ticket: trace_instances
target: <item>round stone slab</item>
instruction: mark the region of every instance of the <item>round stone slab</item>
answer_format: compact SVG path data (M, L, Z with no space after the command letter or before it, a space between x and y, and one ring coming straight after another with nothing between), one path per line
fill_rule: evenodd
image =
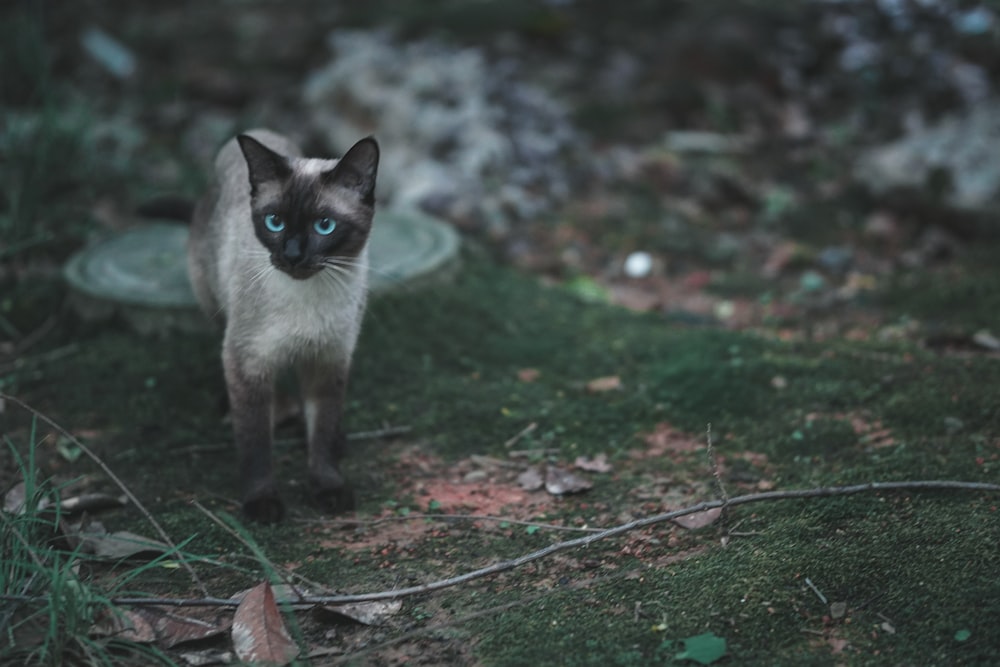
M186 312L197 307L187 272L186 247L188 227L180 224L153 223L131 229L106 239L74 255L64 268L65 277L78 296L77 302L84 315L98 318L120 309L140 330L158 329L164 324L193 328L180 321L189 317ZM370 289L376 293L441 275L457 258L460 238L451 226L420 212L390 210L376 214L370 239ZM171 314L171 322L142 324L135 322L155 315L156 310Z

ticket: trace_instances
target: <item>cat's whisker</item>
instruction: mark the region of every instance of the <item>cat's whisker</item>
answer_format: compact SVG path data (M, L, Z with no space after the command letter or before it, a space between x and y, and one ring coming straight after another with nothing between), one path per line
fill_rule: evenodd
M370 264L351 259L338 257L333 257L325 259L325 265L328 266L335 264L339 267L351 269L357 269L364 268L370 273L390 279L395 279L395 274L389 271Z
M339 294L347 296L352 296L351 286L348 283L347 279L351 277L351 274L342 271L330 266L326 266L327 270L321 272L323 279L327 281Z

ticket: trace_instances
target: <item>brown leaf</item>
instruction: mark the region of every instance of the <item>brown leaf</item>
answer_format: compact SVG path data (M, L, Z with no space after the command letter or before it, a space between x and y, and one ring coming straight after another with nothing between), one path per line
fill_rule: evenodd
M622 383L619 376L608 376L593 379L586 383L586 388L588 392L595 393L599 393L618 390L622 389Z
M100 614L90 629L90 635L97 636L112 637L138 643L151 643L157 640L156 633L152 623L145 609L112 609Z
M200 640L223 633L229 626L229 621L220 621L217 617L209 621L189 616L181 616L163 607L143 607L134 609L113 610L100 616L91 629L91 634L99 636L111 636L139 643L150 643L155 642L167 648L186 642Z
M310 609L315 605L301 602L302 598L314 595L311 590L282 583L271 586L271 592L277 604L295 609ZM230 600L241 602L249 594L256 590L259 586L238 592L230 597Z
M836 637L831 637L826 640L831 649L832 654L837 655L843 653L849 644L848 640Z
M555 466L549 465L546 470L545 483L545 488L547 492L553 495L561 495L575 493L585 491L592 487L592 483L588 480L578 476L567 470L559 468Z
M524 489L528 491L536 491L544 487L545 481L540 471L537 467L531 467L520 474L517 478L517 483Z
M517 371L517 376L520 381L527 383L533 382L539 378L541 373L538 369L532 368L524 368Z
M231 635L235 652L242 662L261 663L280 666L289 664L298 654L298 648L292 640L286 628L276 603L272 589L266 581L248 592L243 598L234 615Z
M402 602L397 600L389 601L374 601L321 607L327 611L348 618L364 625L376 626L384 624L388 619L398 613L402 607Z
M720 516L723 508L719 507L678 517L672 520L677 524L686 529L692 530L708 526L714 523Z
M574 462L574 466L582 470L599 473L608 473L613 470L613 466L608 462L606 454L602 453L591 459L585 456L578 457Z
M160 614L154 625L159 643L169 649L180 644L209 638L223 633L230 628L231 624L229 620L216 616L210 620L206 620L187 615L183 616L164 609L149 608L149 611Z
M610 291L612 303L622 306L627 309L639 312L647 312L660 306L662 300L659 294L647 287L640 287L628 285L612 285Z
M698 436L690 435L676 429L667 422L660 422L655 427L653 431L647 434L641 434L640 436L648 446L647 450L630 452L636 458L656 458L668 453L687 453L699 450L704 445Z

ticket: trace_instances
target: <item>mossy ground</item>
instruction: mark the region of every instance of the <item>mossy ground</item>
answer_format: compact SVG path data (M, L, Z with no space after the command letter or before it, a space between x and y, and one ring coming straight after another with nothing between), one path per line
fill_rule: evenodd
M57 266L97 229L115 228L137 203L164 190L197 196L206 172L178 147L177 120L155 122L155 110L181 102L182 116L212 115L187 73L207 63L251 100L285 90L319 62L328 25L310 14L283 33L277 20L254 49L229 6L177 5L164 14L125 11L124 3L62 7L43 25L40 5L20 3L2 27L5 129L0 148L0 174L9 185L0 217L0 327L18 341L16 360L0 360L0 390L23 399L84 440L128 485L186 551L210 559L195 566L212 594L226 597L268 576L245 543L250 538L280 568L345 593L390 590L465 572L575 535L515 521L571 527L609 526L717 496L704 444L708 423L728 493L873 481L940 478L1000 482L1000 359L970 340L980 328L999 335L997 243L985 242L937 267L895 275L891 286L843 306L879 306L883 340L809 335L808 316L764 323L755 333L682 324L715 318L637 313L578 300L573 293L469 255L452 283L388 296L372 303L353 372L347 427L351 432L408 425L404 437L356 442L346 465L360 500L358 512L330 520L303 502L301 432L285 426L276 455L292 516L278 527L248 526L241 540L192 504L235 515L237 483L216 340L211 334L141 338L119 323L81 324L67 309ZM351 625L315 613L295 615L304 644L341 647L343 663L365 664L622 665L668 664L676 651L664 643L710 631L728 640L728 664L1000 664L1000 519L996 495L939 492L869 495L741 506L716 524L692 532L668 523L553 556L500 575L404 601L403 610L378 629ZM759 300L777 284L761 276L760 265L715 256L716 224L667 226L662 182L626 186L625 216L554 212L552 223L575 229L604 252L661 251L678 262L671 279L706 266L723 267L709 285L719 293ZM408 35L449 29L465 39L510 29L539 40L610 25L639 38L647 24L669 24L682 5L581 3L588 11L565 24L551 2L459 3L443 0L427 10L373 2L342 16L365 25L392 13ZM873 202L856 194L817 195L853 158L853 145L794 154L781 143L780 155L755 151L741 169L778 173L801 201L778 189L756 221L816 250L827 244L858 243ZM744 101L714 111L696 84L665 69L650 98L582 99L575 119L598 135L654 143L664 131L691 126L739 133ZM78 57L79 26L92 23L128 39L151 66L181 43L192 59L152 70L137 87L109 83ZM520 490L513 477L527 465L606 454L615 471L589 475L593 489L564 499ZM115 491L108 480L41 423L37 448L47 476L88 489ZM201 595L182 569L154 567L115 592L144 591L181 598ZM22 451L29 446L31 416L9 402L0 409L0 435ZM154 535L137 511L129 507L97 515L110 528ZM141 153L130 153L131 133L117 113L134 105L149 136ZM135 563L86 566L81 574L109 587ZM802 3L741 3L729 9L795 13ZM0 490L16 482L17 466L6 447L0 454ZM222 106L242 123L258 119L251 106L227 99ZM707 7L690 35L708 34L718 9ZM246 2L246 17L270 17L278 5ZM588 392L590 379L618 376L617 390ZM806 582L846 610L838 618ZM506 522L451 517L478 513L502 515ZM160 164L178 171L164 182Z
M356 442L347 464L361 501L355 525L320 521L293 483L303 467L295 428L285 429L277 455L293 516L279 527L247 527L272 562L344 592L384 590L445 577L540 548L567 535L515 525L427 519L367 525L372 518L435 510L435 483L454 479L473 454L507 459L506 441L535 422L516 449L548 451L535 457L568 464L580 455L607 454L616 472L591 476L595 488L581 495L505 506L507 516L568 525L607 525L715 496L704 448L641 459L642 437L667 424L699 446L710 422L729 492L885 480L944 478L997 482L1000 450L1000 363L989 354L933 354L910 343L784 342L777 337L671 324L659 316L581 302L569 292L469 257L453 283L381 298L372 305L356 360L350 394L349 431L404 424L413 430L399 440ZM723 523L694 532L667 525L598 544L467 586L406 600L401 614L380 630L339 627L339 638L361 664L401 659L404 654L497 664L637 665L669 661L663 642L711 631L728 640L732 664L988 664L1000 659L995 629L1000 617L1000 522L996 498L970 493L872 495L738 507ZM223 393L216 339L207 334L143 339L117 326L78 328L65 355L45 363L43 350L5 378L9 389L82 436L129 485L176 540L195 536L187 550L229 563L230 568L199 567L215 594L229 595L263 576L244 546L189 504L195 498L214 511L233 511L236 477L220 400ZM155 571L131 586L162 593L193 595L183 571ZM103 513L107 525L150 533L134 511ZM5 432L18 446L26 443L23 415L8 405ZM50 472L64 479L83 474L89 467L49 455ZM847 603L846 617L836 619L805 583L807 577L833 602ZM601 376L619 376L621 389L594 393L585 384ZM307 638L322 637L319 620L303 618ZM517 373L528 367L539 372L530 383ZM964 643L953 639L959 629L972 632Z

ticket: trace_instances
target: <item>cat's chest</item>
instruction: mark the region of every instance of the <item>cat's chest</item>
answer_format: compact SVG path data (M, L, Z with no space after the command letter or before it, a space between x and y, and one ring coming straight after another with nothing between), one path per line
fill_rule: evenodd
M306 280L295 280L275 271L254 289L239 295L236 318L242 323L241 328L250 334L246 339L246 347L254 356L272 358L280 364L299 356L349 356L355 342L363 313L365 287L360 276L340 276L318 275Z

